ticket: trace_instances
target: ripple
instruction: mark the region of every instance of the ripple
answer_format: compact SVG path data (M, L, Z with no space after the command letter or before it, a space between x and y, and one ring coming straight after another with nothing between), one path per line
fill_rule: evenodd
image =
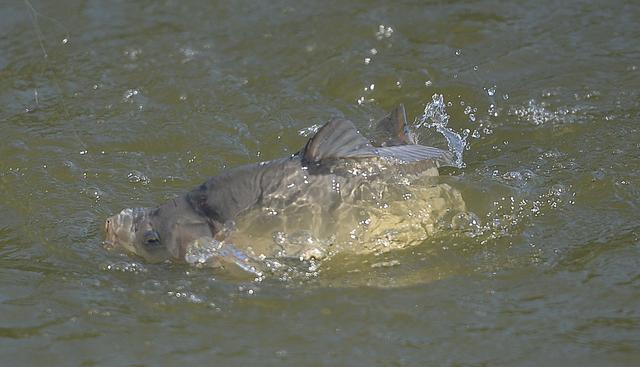
M127 178L130 183L139 183L143 185L147 185L151 183L151 179L146 175L139 171L135 170L128 173Z
M147 268L142 264L137 262L120 261L118 262L109 263L102 266L102 270L108 271L112 271L126 273L133 273L138 274L147 272Z
M509 115L517 117L519 121L537 126L548 124L560 124L576 122L578 121L577 113L581 111L581 108L577 107L561 107L555 110L551 110L546 102L539 102L531 98L525 106L515 107L511 107L508 112Z

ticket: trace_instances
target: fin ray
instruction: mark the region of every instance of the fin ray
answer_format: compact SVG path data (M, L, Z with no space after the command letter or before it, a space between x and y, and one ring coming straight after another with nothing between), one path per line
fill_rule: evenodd
M401 145L407 145L416 144L416 140L414 135L410 129L407 122L405 109L403 104L399 104L398 107L393 110L387 115L377 122L375 129L375 135L373 141L375 145L385 147Z
M351 121L344 119L335 118L325 124L307 143L300 153L303 159L308 162L317 162L323 159L332 158L342 158L363 157L367 156L371 157L375 156L373 148L367 139L362 136Z
M441 149L410 143L414 141L411 135L404 134L404 130L408 130L404 116L404 109L402 105L384 119L397 118L395 122L402 122L402 126L394 123L395 128L401 128L402 134L402 140L400 145L375 147L364 137L358 131L351 121L344 119L333 119L320 128L299 153L304 162L319 162L326 159L365 158L392 158L408 163L428 160L432 160L437 167L444 166L456 166L453 154Z
M387 147L376 148L376 152L379 157L384 157L397 159L409 163L427 160L433 160L436 164L437 167L444 166L456 167L454 156L451 152L437 148L414 144L412 145L402 145Z

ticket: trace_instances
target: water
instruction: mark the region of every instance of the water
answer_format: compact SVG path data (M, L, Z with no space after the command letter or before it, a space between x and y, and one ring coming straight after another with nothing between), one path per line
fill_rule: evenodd
M506 4L502 2L274 2L111 2L66 0L61 2L4 1L0 6L0 119L3 128L0 149L0 347L3 365L430 365L517 365L634 366L640 364L640 186L639 182L640 52L640 6L634 1ZM283 156L299 150L312 130L333 116L348 117L367 133L371 123L402 101L416 126L433 96L440 94L447 130L466 138L461 168L445 172L440 181L460 191L470 214L460 214L450 227L416 246L381 254L335 256L323 264L282 264L296 271L283 279L238 280L205 268L179 264L151 264L101 247L103 219L123 208L152 206L180 194L227 167ZM420 141L446 148L448 144L429 119L419 130Z
M433 94L431 102L427 103L423 113L415 127L417 129L424 127L433 129L442 135L447 140L447 147L450 152L454 154L455 164L459 169L464 167L463 155L469 130L465 128L463 136L448 127L449 120L449 116L446 111L444 100L442 94ZM475 110L469 106L464 110L465 114L470 114L470 111Z

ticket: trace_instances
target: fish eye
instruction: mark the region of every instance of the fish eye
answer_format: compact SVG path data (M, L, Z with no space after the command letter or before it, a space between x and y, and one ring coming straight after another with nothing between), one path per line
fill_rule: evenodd
M144 233L143 240L145 245L150 247L154 247L159 245L160 244L160 240L159 236L157 232L153 230L149 230Z

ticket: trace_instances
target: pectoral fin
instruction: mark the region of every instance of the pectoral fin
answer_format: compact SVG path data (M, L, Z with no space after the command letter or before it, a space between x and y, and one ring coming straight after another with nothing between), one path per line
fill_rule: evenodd
M196 240L189 245L185 257L185 261L191 264L200 265L222 270L227 274L236 277L261 276L263 272L263 265L251 258L232 244L216 240L210 237L204 237Z

